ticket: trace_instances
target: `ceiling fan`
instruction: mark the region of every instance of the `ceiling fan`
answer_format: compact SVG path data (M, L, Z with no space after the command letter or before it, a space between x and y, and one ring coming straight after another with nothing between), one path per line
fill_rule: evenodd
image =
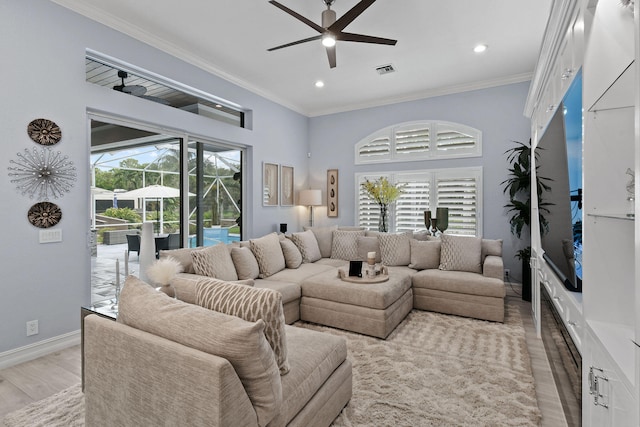
M336 67L336 50L335 45L338 40L355 42L390 45L395 45L397 40L344 32L342 30L353 21L370 6L377 0L362 0L342 16L336 20L336 12L330 9L335 0L323 0L327 7L322 13L322 26L317 24L274 0L269 0L270 3L302 22L314 29L320 34L316 36L296 41L268 49L268 51L272 51L283 48L315 40L321 40L326 49L330 66L330 68Z
M147 87L140 85L125 85L125 79L128 78L128 72L119 69L117 74L120 79L121 77L121 84L113 86L114 90L132 95L138 97L150 100L154 102L160 103L164 105L170 105L169 101L158 97L145 95L147 91Z

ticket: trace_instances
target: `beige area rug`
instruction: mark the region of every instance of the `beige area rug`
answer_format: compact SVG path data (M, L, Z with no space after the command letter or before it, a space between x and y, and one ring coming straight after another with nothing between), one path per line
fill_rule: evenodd
M535 426L539 425L540 416L519 308L508 304L505 323L501 324L413 310L386 341L298 321L297 326L323 331L347 337L350 360L353 364L353 397L333 426ZM8 415L4 421L7 427L30 426L64 427L84 425L84 402L78 385Z

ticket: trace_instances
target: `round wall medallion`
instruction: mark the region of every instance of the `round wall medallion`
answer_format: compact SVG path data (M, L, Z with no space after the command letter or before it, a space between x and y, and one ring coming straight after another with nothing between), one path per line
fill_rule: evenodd
M39 118L41 119L36 119L30 122L27 128L28 135L35 142L42 145L48 146L57 144L61 138L61 130L57 124L51 120Z
M61 219L62 213L60 208L56 204L49 202L40 202L33 205L28 212L28 219L31 224L39 228L48 228L57 224L58 224Z

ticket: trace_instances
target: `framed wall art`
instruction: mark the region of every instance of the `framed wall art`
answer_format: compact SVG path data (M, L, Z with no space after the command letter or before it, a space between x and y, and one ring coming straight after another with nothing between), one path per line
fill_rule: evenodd
M277 206L279 202L279 165L274 163L263 162L263 191L262 196L263 202L263 206Z
M294 169L292 166L288 166L282 165L280 171L280 206L293 206L294 202Z
M327 213L328 217L338 217L338 169L328 169L327 172Z

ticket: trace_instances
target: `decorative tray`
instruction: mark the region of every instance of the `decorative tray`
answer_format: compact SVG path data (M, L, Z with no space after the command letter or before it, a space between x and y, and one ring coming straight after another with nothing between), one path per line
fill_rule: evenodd
M342 269L338 269L338 274L339 278L343 281L354 283L365 284L371 284L384 282L389 280L389 276L387 267L383 266L382 267L377 275L373 276L368 276L364 273L362 277L353 276L349 276L347 272ZM364 267L362 271L366 273L366 267Z

